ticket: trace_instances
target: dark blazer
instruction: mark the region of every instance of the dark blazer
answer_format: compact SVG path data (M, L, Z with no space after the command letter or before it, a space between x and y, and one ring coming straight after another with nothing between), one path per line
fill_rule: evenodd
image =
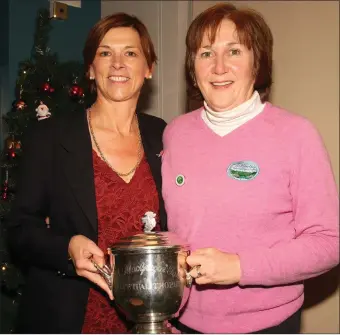
M68 259L68 245L71 237L78 234L84 235L97 243L97 218L91 141L86 119L86 112L77 112L66 118L56 118L40 121L29 134L23 144L24 153L20 164L19 185L9 222L9 244L11 249L23 264L28 264L26 283L19 312L17 332L24 333L80 333L83 325L89 290L91 282L76 275L73 265ZM162 136L166 123L161 119L145 114L138 114L139 124L144 150L154 178L159 196L161 229L167 230L166 217L161 191L161 159L158 155L162 149ZM44 221L47 216L50 217L50 229L46 228Z

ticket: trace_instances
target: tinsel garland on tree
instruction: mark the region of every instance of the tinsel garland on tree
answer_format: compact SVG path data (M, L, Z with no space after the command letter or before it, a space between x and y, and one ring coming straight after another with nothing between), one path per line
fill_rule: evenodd
M49 36L52 26L48 10L44 8L38 11L36 21L34 40L30 58L19 63L18 76L15 89L16 97L9 112L4 117L7 127L7 137L4 144L4 148L0 158L1 170L0 199L0 268L1 284L0 317L1 323L0 333L6 333L13 332L13 326L16 315L17 308L24 285L24 276L15 260L11 259L6 240L6 220L12 203L15 198L16 183L21 154L25 149L21 144L22 135L31 122L44 122L44 119L63 113L72 113L85 109L90 103L91 98L89 93L85 88L84 68L80 62L73 61L67 62L59 62L57 54L52 52L48 46ZM49 227L47 220L46 229Z

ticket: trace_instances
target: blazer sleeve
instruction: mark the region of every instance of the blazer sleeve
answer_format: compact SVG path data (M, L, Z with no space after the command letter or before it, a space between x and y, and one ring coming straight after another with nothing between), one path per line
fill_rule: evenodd
M68 248L70 237L56 235L52 229L48 229L45 223L45 220L49 213L49 178L51 178L53 150L53 121L49 119L40 122L31 127L22 141L23 145L23 153L20 161L18 175L18 182L16 194L8 221L8 240L10 249L15 255L21 261L25 264L60 271L67 273L71 271L70 264L68 260Z

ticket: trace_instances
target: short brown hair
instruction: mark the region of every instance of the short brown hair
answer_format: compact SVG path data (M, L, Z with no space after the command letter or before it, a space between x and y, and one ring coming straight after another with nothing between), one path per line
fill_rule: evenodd
M151 38L145 25L135 16L120 12L104 17L92 27L87 37L83 51L84 64L87 78L89 81L89 71L95 57L98 46L108 31L113 28L128 27L132 28L139 34L141 42L142 49L146 59L149 69L151 69L152 65L157 62L157 58ZM95 83L90 80L90 89L95 91Z
M259 92L262 102L268 100L270 89L272 82L272 59L273 39L271 31L264 19L258 12L250 9L238 9L232 4L221 3L207 9L196 17L191 24L188 30L186 38L186 58L185 62L186 70L186 76L188 87L188 92L191 97L195 99L202 99L202 94L196 85L195 72L195 59L197 51L201 46L204 34L207 32L211 43L215 41L217 31L224 18L232 21L235 25L240 43L245 45L248 49L253 51L254 57L254 75L255 81L254 88Z

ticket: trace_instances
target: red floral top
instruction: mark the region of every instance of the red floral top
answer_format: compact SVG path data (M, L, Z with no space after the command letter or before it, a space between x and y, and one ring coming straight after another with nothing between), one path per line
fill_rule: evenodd
M151 211L157 214L156 220L159 212L159 200L155 184L148 164L145 156L137 168L134 175L128 184L121 178L93 151L94 176L95 184L96 201L98 217L98 245L105 252L109 246L116 242L120 238L142 232L142 223L141 219L146 211ZM98 288L93 286L90 290L82 333L126 333L131 326L117 310L114 305L103 291Z

